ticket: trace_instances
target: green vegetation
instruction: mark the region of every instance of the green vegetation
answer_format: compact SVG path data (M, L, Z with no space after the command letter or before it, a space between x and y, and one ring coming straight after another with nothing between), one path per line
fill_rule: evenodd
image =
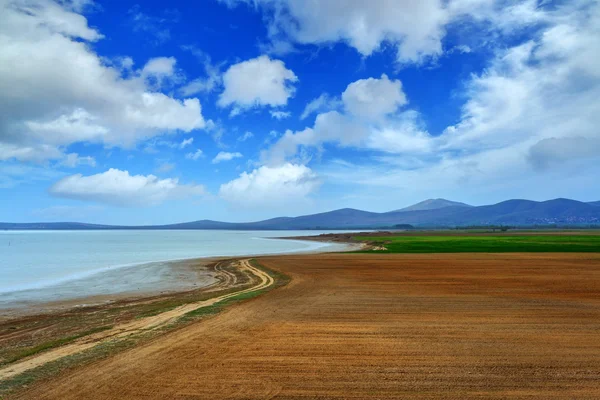
M43 351L49 350L53 348L68 344L82 337L108 330L112 328L112 326L103 326L95 328L89 330L78 334L42 343L33 347L27 349L15 355L9 359L1 363L0 362L0 366L6 365L27 357L34 355Z
M378 246L385 247L385 250L366 250L366 252L391 253L447 253L470 252L600 252L600 235L517 235L495 236L424 236L408 236L356 237L354 239Z
M71 368L107 357L119 351L131 348L138 344L154 338L161 334L186 325L193 322L216 315L227 307L237 303L251 299L276 288L286 285L291 280L288 276L265 267L252 258L251 264L269 274L274 280L273 285L259 290L240 294L210 306L198 309L186 314L173 323L164 326L155 330L142 332L122 339L101 343L94 347L85 351L59 359L0 382L0 400L17 390L42 379L47 379ZM244 289L245 285L211 293L194 292L175 295L167 299L132 307L131 318L135 319L143 316L156 315L181 305L204 300ZM0 362L0 366L6 365L19 360L47 350L67 344L85 336L113 328L110 326L101 326L64 337L61 337L30 346L17 352L10 351L5 360ZM241 281L245 280L244 275L237 269L231 268ZM106 310L106 312L112 313L118 310L122 311L123 307ZM79 319L87 317L85 315L77 314ZM95 311L92 315L99 314ZM88 324L95 321L89 320Z

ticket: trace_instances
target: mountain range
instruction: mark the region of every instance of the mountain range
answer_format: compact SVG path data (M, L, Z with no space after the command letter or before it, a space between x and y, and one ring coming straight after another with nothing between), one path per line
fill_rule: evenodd
M452 201L440 198L435 199L429 199L404 208L392 211L393 212L419 211L428 210L438 209L448 207L474 207L464 203Z
M388 212L379 213L347 208L321 213L295 217L279 217L261 221L240 223L203 220L167 225L129 226L101 225L74 222L0 223L0 230L91 230L114 229L216 229L239 230L292 230L315 229L363 229L420 227L424 228L445 227L503 225L519 226L550 225L574 226L600 225L600 201L586 203L574 200L560 198L541 202L515 199L502 202L493 205L475 206L443 199L430 199L405 208Z

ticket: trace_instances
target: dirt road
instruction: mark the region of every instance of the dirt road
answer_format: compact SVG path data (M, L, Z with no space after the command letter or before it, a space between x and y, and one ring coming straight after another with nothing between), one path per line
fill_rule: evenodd
M186 314L204 307L208 307L230 298L263 289L273 284L274 279L264 272L252 266L247 259L239 261L239 268L247 270L258 278L257 284L250 288L219 296L203 301L186 304L156 315L142 318L114 327L108 330L89 335L77 340L73 343L42 353L0 369L0 381L17 375L32 369L67 356L76 354L111 340L117 339L158 328L174 321ZM232 274L226 273L226 284L233 284L235 279Z
M261 264L293 276L290 284L232 308L215 317L180 329L143 345L73 371L49 382L42 382L17 397L27 399L286 399L329 398L352 399L444 398L545 399L600 399L600 254L379 254L329 254L269 257L260 259Z

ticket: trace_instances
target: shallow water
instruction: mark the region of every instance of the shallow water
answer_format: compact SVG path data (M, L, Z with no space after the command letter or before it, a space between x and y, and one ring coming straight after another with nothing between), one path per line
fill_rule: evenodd
M44 301L56 301L82 297L130 292L168 290L209 285L214 282L214 278L209 272L201 273L170 261L204 257L250 255L311 251L328 246L324 243L293 240L277 240L272 237L297 236L322 233L313 231L176 231L119 230L115 231L0 231L0 308L13 306L17 304Z

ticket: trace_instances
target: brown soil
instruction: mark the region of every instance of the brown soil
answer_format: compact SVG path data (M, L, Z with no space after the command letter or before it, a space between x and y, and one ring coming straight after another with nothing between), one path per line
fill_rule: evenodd
M155 315L141 318L122 324L100 332L84 336L70 344L29 357L22 361L14 363L0 369L0 380L7 379L32 369L71 355L77 354L100 344L162 327L193 311L210 306L233 297L265 289L274 283L274 279L266 273L252 266L248 260L239 260L239 269L246 270L255 275L257 279L257 284L249 288L201 301L189 303ZM235 275L231 274L231 284L235 284Z
M35 399L271 399L329 398L352 399L444 398L545 399L599 399L600 391L600 254L329 254L264 257L259 262L293 277L289 285L234 307L210 319L187 326L138 347L69 372L51 381L41 382L16 398Z

